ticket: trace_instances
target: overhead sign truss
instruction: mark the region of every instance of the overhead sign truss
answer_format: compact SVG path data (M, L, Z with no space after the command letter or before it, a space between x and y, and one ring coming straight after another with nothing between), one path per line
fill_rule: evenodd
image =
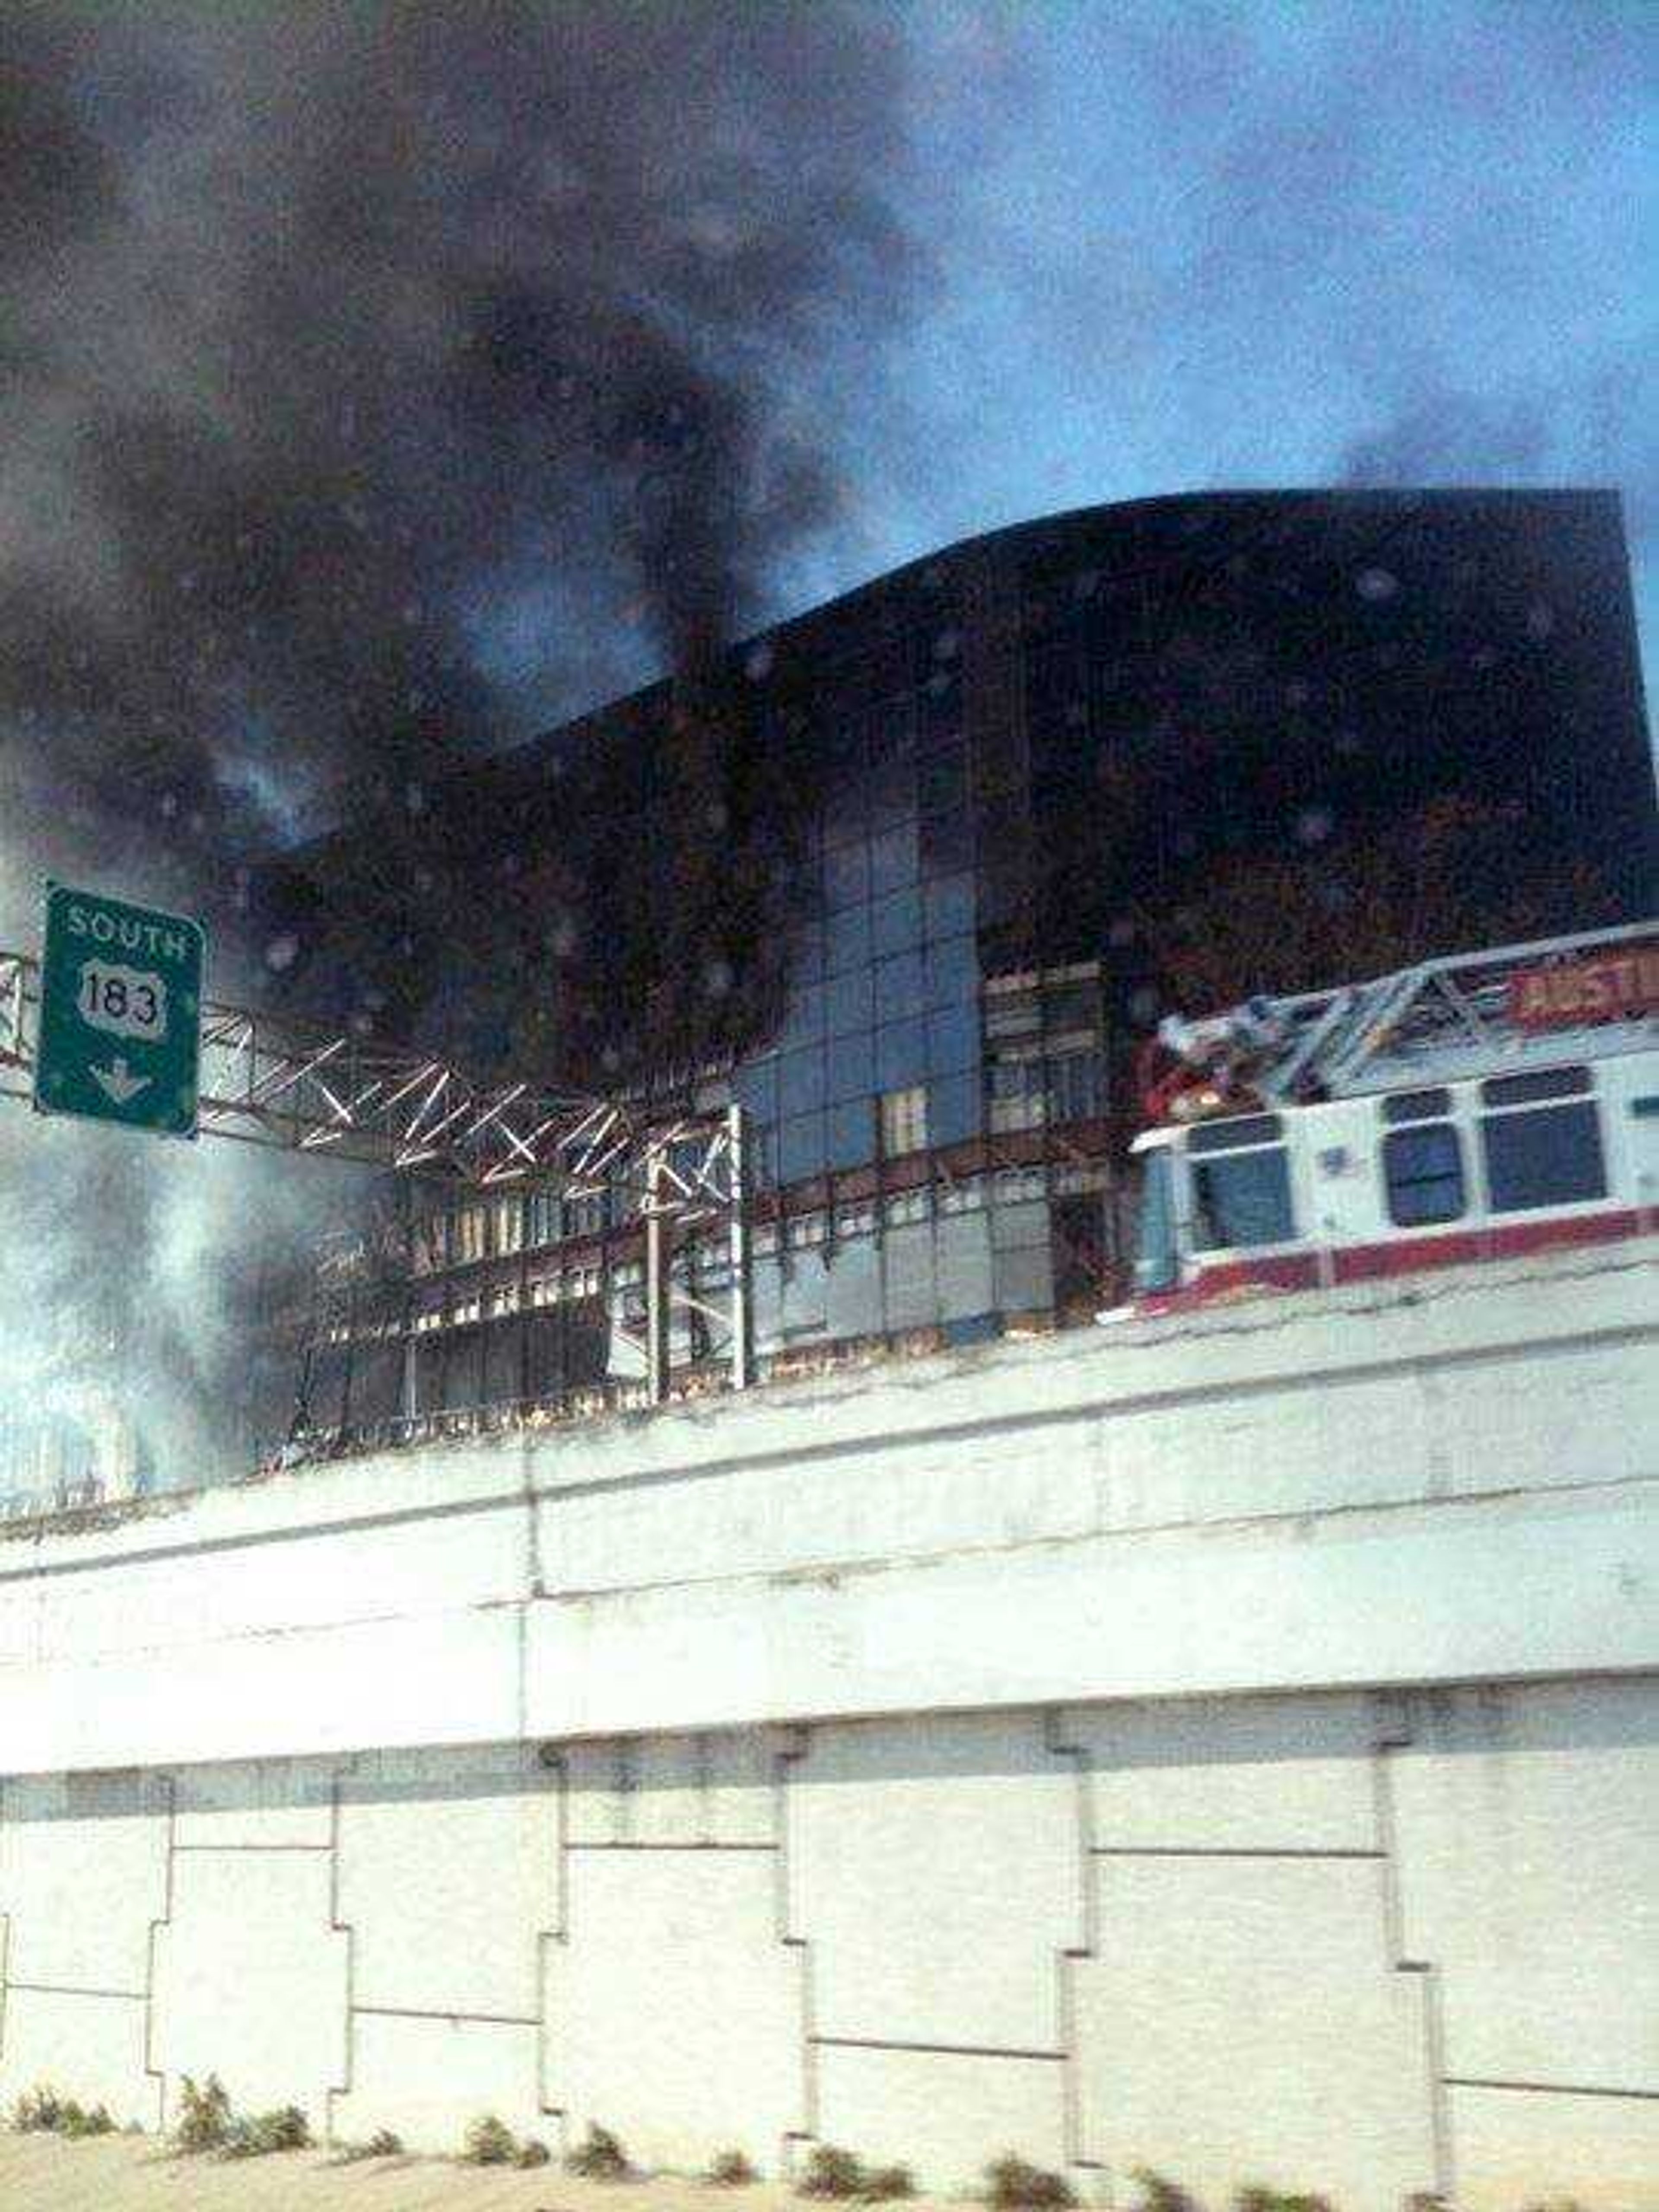
M308 1032L258 1012L209 1001L201 1007L198 1131L268 1147L325 1156L403 1173L428 1173L484 1189L537 1182L572 1198L620 1189L645 1235L647 1393L656 1401L668 1395L671 1316L679 1306L702 1304L672 1279L672 1249L678 1231L710 1222L725 1225L731 1260L727 1355L733 1386L749 1382L749 1296L742 1111L735 1105L674 1115L634 1102L550 1091L523 1081L490 1087L446 1060L364 1039L351 1032ZM40 963L31 955L0 951L0 1097L30 1097L40 1044Z
M200 1131L276 1149L319 1153L402 1172L425 1171L482 1187L552 1179L571 1196L623 1182L638 1190L640 1210L685 1215L705 1205L723 1206L724 1115L668 1116L632 1102L549 1091L527 1082L483 1084L447 1059L364 1038L349 1030L311 1030L264 1013L209 1000L202 1006L198 1115ZM33 956L0 951L0 1096L30 1097L40 1039L40 966Z

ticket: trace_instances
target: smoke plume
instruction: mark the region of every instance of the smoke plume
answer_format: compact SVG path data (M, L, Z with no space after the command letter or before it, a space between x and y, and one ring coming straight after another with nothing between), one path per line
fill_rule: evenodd
M234 928L236 860L368 799L416 817L428 778L523 731L527 715L665 663L695 668L759 605L772 564L836 514L829 362L893 328L926 271L894 212L902 171L902 56L891 16L864 7L428 1L364 0L349 9L18 3L0 16L0 880L7 944L33 937L35 881L46 872L207 908ZM277 1179L250 1224L228 1166L13 1117L0 1133L10 1255L0 1297L12 1407L91 1293L113 1307L161 1392L211 1422L222 1380L206 1318L223 1302L225 1256L336 1201ZM94 1233L66 1197L76 1178L98 1187ZM247 979L226 956L214 977L222 995Z

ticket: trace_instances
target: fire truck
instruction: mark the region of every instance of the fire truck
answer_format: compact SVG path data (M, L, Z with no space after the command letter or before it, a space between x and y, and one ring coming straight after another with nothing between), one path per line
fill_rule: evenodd
M1218 1299L1312 1288L1648 1235L1659 1229L1659 921L1433 959L1375 980L1295 996L1254 999L1209 1019L1166 1019L1142 1064L1142 1097L1149 1127L1133 1144L1145 1176L1131 1314L1182 1310Z

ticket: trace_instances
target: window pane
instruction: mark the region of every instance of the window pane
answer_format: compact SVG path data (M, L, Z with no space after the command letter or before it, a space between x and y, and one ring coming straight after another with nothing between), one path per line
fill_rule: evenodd
M964 756L959 745L929 753L921 763L919 802L922 811L929 816L957 811L967 804L967 787Z
M1141 1291L1162 1291L1175 1286L1179 1279L1179 1260L1173 1200L1171 1164L1167 1150L1158 1150L1149 1158L1141 1189L1137 1253L1134 1273L1135 1288Z
M873 892L878 896L914 882L919 872L919 851L916 829L913 823L902 828L891 829L872 841L871 850L871 878Z
M977 1067L980 1043L977 1006L969 1001L931 1012L927 1019L928 1071L933 1075L951 1074Z
M1606 1177L1594 1103L1587 1100L1575 1104L1490 1116L1482 1123L1492 1206L1494 1212L1521 1210L1594 1200L1606 1196Z
M868 1030L834 1038L828 1048L827 1096L831 1103L866 1095L878 1088L874 1074L874 1057L872 1036Z
M863 1165L873 1158L875 1149L872 1103L867 1095L831 1106L829 1115L829 1164L835 1169L847 1169Z
M834 977L824 988L826 1027L831 1038L870 1027L872 1018L872 985L869 969L864 967Z
M823 817L823 838L827 849L863 840L868 833L868 795L866 782L848 771L848 778L827 805Z
M927 945L926 983L929 1005L975 999L980 981L976 939L971 934L939 939Z
M823 1104L825 1094L824 1054L823 1048L815 1046L802 1051L786 1053L780 1060L780 1103L782 1115L787 1117Z
M823 988L821 984L800 983L792 991L781 1040L788 1043L805 1042L823 1036L824 1018Z
M919 944L922 933L921 893L915 884L875 901L872 908L872 949L878 956L897 952Z
M1455 1129L1442 1123L1393 1131L1384 1139L1383 1157L1389 1218L1395 1225L1410 1226L1447 1222L1459 1218L1465 1209L1465 1190L1460 1144Z
M825 898L827 907L832 910L859 904L867 898L869 891L869 848L865 843L855 843L826 851L824 861Z
M959 672L954 666L935 667L921 684L919 695L924 738L929 740L956 730L961 717L961 684Z
M734 1082L736 1094L745 1112L767 1123L777 1118L777 1063L775 1058L744 1064L738 1069Z
M1229 1150L1240 1146L1272 1143L1280 1133L1280 1121L1277 1115L1266 1114L1221 1120L1194 1128L1188 1136L1187 1146L1189 1156Z
M779 1179L785 1184L822 1173L826 1155L825 1118L821 1111L784 1121L780 1130Z
M1430 1089L1390 1095L1382 1098L1382 1108L1383 1120L1390 1125L1443 1118L1450 1112L1450 1095L1445 1089Z
M980 1133L982 1120L981 1081L977 1073L952 1075L929 1083L927 1119L929 1139L933 1145L947 1145L963 1141Z
M824 967L830 976L852 969L867 967L871 957L870 915L867 904L858 904L830 915L825 928Z
M971 873L964 872L953 875L932 877L926 885L927 933L932 938L942 938L973 929L975 917L974 878Z
M915 816L916 805L916 784L914 761L905 754L884 760L872 775L872 820L873 828L883 830Z
M803 980L816 980L822 975L823 961L823 943L822 926L816 922L797 924L797 932L793 956L793 972Z
M918 1082L927 1070L926 1030L922 1021L914 1018L884 1026L877 1032L877 1087L883 1091L891 1091Z
M1520 1104L1549 1098L1584 1093L1590 1089L1589 1070L1584 1066L1574 1066L1487 1080L1482 1086L1482 1100L1486 1105Z
M1295 1236L1286 1158L1282 1146L1198 1162L1192 1168L1195 1211L1195 1240L1199 1249L1245 1248L1290 1241Z
M879 963L876 969L876 1010L878 1018L884 1021L918 1013L923 1009L924 981L921 957L918 952L907 952Z
M929 873L965 867L972 863L974 850L972 820L965 810L947 815L923 817L921 832L921 854L925 868Z
M922 1148L927 1141L926 1091L918 1085L885 1095L880 1102L882 1150L890 1157Z
M1075 1052L1056 1057L1048 1063L1048 1093L1051 1118L1060 1121L1084 1120L1097 1116L1101 1110L1102 1066L1099 1055L1093 1052Z

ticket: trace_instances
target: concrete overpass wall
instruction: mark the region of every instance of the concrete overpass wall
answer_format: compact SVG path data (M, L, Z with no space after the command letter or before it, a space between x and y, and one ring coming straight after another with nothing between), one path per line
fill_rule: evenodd
M343 2138L388 2126L439 2148L486 2108L557 2146L597 2118L645 2160L689 2166L734 2142L769 2168L833 2141L955 2188L1008 2147L1121 2203L1149 2164L1214 2202L1250 2179L1324 2191L1354 2212L1436 2191L1494 2209L1565 2192L1607 2207L1659 2203L1659 1273L1653 1246L1388 1292L1352 1291L882 1369L596 1427L389 1457L146 1506L0 1547L0 1900L5 1944L0 2094L47 2080L152 2124L175 2109L179 2075L217 2069L245 2106L295 2099Z

